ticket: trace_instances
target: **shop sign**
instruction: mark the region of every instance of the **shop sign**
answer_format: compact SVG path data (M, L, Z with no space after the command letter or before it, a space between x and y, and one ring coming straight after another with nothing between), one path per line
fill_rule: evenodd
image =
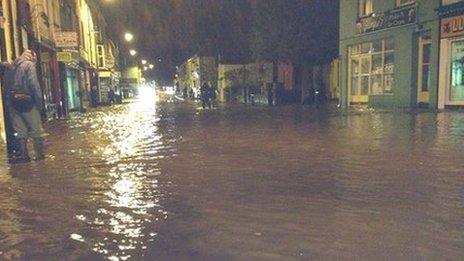
M55 32L55 41L56 47L63 48L73 48L78 47L78 36L76 32Z
M358 19L357 24L358 33L362 34L391 28L411 24L416 23L417 18L416 13L416 6L411 6L403 8L392 10L382 13L378 14L374 14L368 17L365 17Z
M447 38L460 36L464 35L464 15L460 15L460 16L451 17L442 19L441 22L441 38Z
M60 62L68 62L66 63L72 62L73 58L72 60L72 53L70 52L57 52L57 60Z

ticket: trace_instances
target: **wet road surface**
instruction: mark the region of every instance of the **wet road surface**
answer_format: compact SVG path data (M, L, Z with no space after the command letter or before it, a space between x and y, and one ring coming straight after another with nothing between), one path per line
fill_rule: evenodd
M108 259L113 260L143 259L152 260L270 260L349 259L372 260L440 259L459 260L464 254L464 114L457 112L435 113L383 113L367 111L346 113L297 107L270 108L237 106L212 110L200 110L195 104L160 98L156 104L149 99L109 108L105 108L76 116L72 120L56 122L48 126L47 144L49 156L45 162L0 167L0 259L47 260L77 259L88 260Z

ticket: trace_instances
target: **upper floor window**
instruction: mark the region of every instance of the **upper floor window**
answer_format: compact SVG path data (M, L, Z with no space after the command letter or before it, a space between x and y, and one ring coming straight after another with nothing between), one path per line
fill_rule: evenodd
M373 12L373 0L359 0L359 16L362 17L371 15Z
M402 6L414 3L416 1L414 0L397 0L397 6Z

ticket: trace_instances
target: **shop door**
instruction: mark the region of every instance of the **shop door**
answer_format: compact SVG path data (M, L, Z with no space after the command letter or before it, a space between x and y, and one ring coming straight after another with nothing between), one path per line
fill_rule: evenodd
M417 97L417 101L419 105L424 104L428 104L429 102L430 75L431 73L431 47L432 43L430 37L422 37L419 39L418 60L418 84L417 88L418 93Z
M451 61L450 72L451 74L449 87L447 91L447 104L454 105L464 105L464 39L460 39L451 42Z
M73 70L67 69L66 72L67 76L66 81L67 89L67 93L68 109L71 111L76 111L80 110L81 104L80 105L79 89L79 85L78 76L75 70Z
M370 82L371 59L370 56L358 56L351 58L351 66L350 64L351 71L351 75L350 90L351 94L350 103L368 103L368 98Z

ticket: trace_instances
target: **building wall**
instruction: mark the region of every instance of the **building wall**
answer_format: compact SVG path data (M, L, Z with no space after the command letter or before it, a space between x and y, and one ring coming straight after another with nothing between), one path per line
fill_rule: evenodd
M218 73L217 72L217 65L216 58L211 56L201 56L203 57L199 57L198 56L200 73L199 72L200 80L200 86L204 83L209 83L216 86Z
M77 14L79 22L79 26L80 48L80 53L83 59L88 62L91 67L97 68L97 61L96 42L97 44L95 28L96 24L94 20L94 17L90 6L86 0L77 0L78 3L77 8Z
M37 41L41 42L48 47L53 47L54 43L54 35L55 31L59 30L60 26L60 5L59 0L28 0L31 7L31 14L33 26L35 34Z
M219 95L219 101L224 102L235 100L240 102L244 102L247 100L244 96L250 93L255 93L255 102L267 102L267 92L266 87L273 82L274 68L272 63L252 63L248 64L218 64L218 72L217 83Z
M213 85L215 85L217 81L217 65L216 58L211 56L201 56L195 55L187 60L179 66L177 71L178 77L179 86L182 92L186 88L188 93L191 90L193 90L195 97L199 97L200 89L203 83L210 83Z
M283 86L285 90L289 90L293 89L294 85L294 69L292 64L288 62L278 62L277 65L277 82L281 83Z
M431 53L432 69L430 77L429 102L430 107L437 107L438 79L438 71L437 71L439 43L439 22L436 10L440 5L440 0L416 0L416 12L417 22L412 24L366 33L359 33L357 25L358 17L358 0L340 1L340 88L341 106L346 107L350 104L349 83L350 79L349 74L349 47L358 44L384 39L392 39L395 47L394 54L395 59L393 76L394 82L391 94L373 95L369 95L368 100L368 105L374 107L413 107L417 106L417 90L418 44L419 38L427 32L432 38L432 49ZM383 0L373 0L374 11L377 15L396 9L396 1L392 0L387 1Z

